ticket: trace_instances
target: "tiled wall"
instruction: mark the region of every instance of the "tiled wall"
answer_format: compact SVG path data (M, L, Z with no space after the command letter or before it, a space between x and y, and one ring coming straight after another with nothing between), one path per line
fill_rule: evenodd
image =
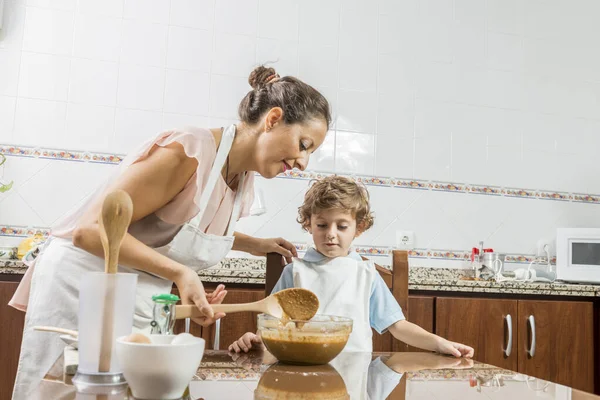
M296 75L320 89L330 99L337 119L321 149L312 158L309 169L317 171L516 188L587 194L600 193L600 165L595 161L600 144L600 54L598 50L600 3L590 0L555 0L533 1L505 0L313 0L5 0L4 25L0 33L0 147L43 148L121 154L160 130L183 125L219 126L234 121L238 102L248 89L247 74L257 63L272 62L281 74ZM356 241L365 246L394 246L396 230L414 230L416 246L422 249L467 250L481 240L502 252L534 254L538 238L553 238L556 226L600 226L600 205L575 202L401 188L390 186L369 186L377 218L374 228ZM109 164L69 162L54 159L10 157L0 178L16 181L13 190L0 195L0 226L48 226L74 206L114 168ZM300 243L307 239L293 221L307 183L306 179L257 180L267 197L268 214L243 221L242 230L259 235L280 235Z

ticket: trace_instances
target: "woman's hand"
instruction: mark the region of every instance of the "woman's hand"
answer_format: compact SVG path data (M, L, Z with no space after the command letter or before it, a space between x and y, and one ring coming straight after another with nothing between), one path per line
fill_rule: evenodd
M216 290L207 296L198 274L189 268L185 268L176 278L175 283L179 291L181 300L183 305L194 304L204 316L200 318L195 318L192 320L202 326L208 326L212 324L217 320L225 316L225 313L214 313L210 304L219 304L224 298L227 292L224 290L224 286L220 285Z
M297 250L293 244L289 242L282 238L268 238L264 239L260 238L256 238L256 243L254 249L254 251L250 253L257 256L265 256L269 253L278 253L282 255L285 259L287 264L292 262L292 257L298 257Z

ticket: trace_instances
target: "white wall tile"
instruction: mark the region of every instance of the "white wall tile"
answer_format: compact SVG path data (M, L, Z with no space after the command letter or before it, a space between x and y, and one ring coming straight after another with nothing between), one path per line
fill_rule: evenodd
M513 147L503 146L487 146L487 155L488 155L486 167L487 171L487 181L489 185L516 187L524 187L524 181L522 172L523 162L522 151Z
M379 54L397 54L401 55L403 59L410 59L414 57L416 53L416 47L417 41L414 40L414 33L417 28L417 24L416 9L412 14L408 13L398 14L387 14L379 15L378 24L378 29L379 33L378 40L378 48Z
M487 142L489 146L505 146L514 148L516 150L520 150L522 145L522 136L527 116L524 112L520 111L489 108L481 108L478 114L482 117L481 127L481 131L487 134Z
M514 71L522 70L524 61L524 53L522 37L513 35L490 32L487 35L487 60L489 68Z
M35 212L23 199L17 192L12 190L7 195L0 203L0 219L5 225L46 226L45 222L38 216Z
M147 110L160 110L163 105L165 74L165 70L160 68L129 65L120 65L119 80L117 95L117 105L120 107Z
M450 180L451 174L451 145L450 134L446 137L438 137L434 139L428 138L415 138L414 169L414 176L418 179L425 179L446 181Z
M261 38L268 38L282 40L297 41L299 33L298 29L299 19L299 13L300 1L296 0L261 0L259 3L259 15L258 36Z
M377 10L366 2L358 1L351 1L342 3L342 10L340 26L339 84L340 88L356 90L375 91L377 82L377 64L372 61L377 59L377 23L378 19ZM361 26L360 30L356 30L356 26ZM360 58L355 56L361 54Z
M220 32L243 35L255 36L257 32L258 0L216 0L215 21L215 31Z
M487 160L487 153L486 138L483 134L480 138L474 138L470 140L452 140L452 159L451 180L455 182L462 182L480 184L484 184L487 180L487 172L485 167Z
M73 40L74 14L72 11L66 11L45 9L34 7L27 7L23 43L23 50L26 51L46 53L61 55L68 55L72 54Z
M209 118L209 123L208 125L212 127L227 127L233 124L237 124L240 122L237 118L231 117L233 118L221 118L212 116L210 117Z
M339 42L339 22L341 10L341 0L331 0L326 2L322 2L318 0L308 0L300 2L299 37L300 43L315 44L322 46L337 46Z
M375 170L374 172L376 176L392 177L409 178L413 178L414 148L414 139L404 137L394 134L388 135L376 135Z
M124 6L123 17L129 19L133 19L152 23L169 24L170 0L125 0Z
M50 164L20 188L19 193L26 202L44 222L45 226L49 226L79 202L87 194L86 190L99 184L96 179L90 179L90 171L99 166L88 163L76 163L65 161L58 161Z
M331 172L335 171L335 140L336 142L335 131L329 131L323 143L310 157L307 170L320 171L327 171Z
M10 143L12 139L12 133L14 125L14 121L16 104L16 97L0 96L0 143Z
M487 24L488 30L495 32L514 34L518 35L523 33L523 4L525 3L518 0L489 0L487 3Z
M26 13L26 8L21 1L13 0L9 0L4 2L3 23L3 27L0 31L0 48L15 48L20 50L22 46L23 37Z
M214 22L215 6L215 0L171 0L170 23L172 25L194 28L209 30L212 30Z
M188 126L205 127L209 127L209 118L204 116L199 116L180 114L167 113L163 113L163 117L162 130L164 131L172 129L180 129Z
M485 65L486 61L486 51L485 30L482 28L477 28L467 27L455 24L452 29L452 48L454 56L453 62L474 67L481 67Z
M167 70L166 77L165 92L164 111L172 113L179 113L191 115L200 115L207 116L209 111L209 101L210 79L209 74L176 70Z
M237 109L244 96L252 89L247 82L247 78L234 77L217 75L211 75L210 90L210 116L220 118L237 118Z
M376 126L377 106L377 96L375 92L354 91L341 89L339 93L338 115L336 122L336 127L340 130L374 134Z
M17 140L19 144L34 146L47 146L52 148L56 148L65 145L64 138L64 131L66 115L66 103L60 102L32 99L18 98L16 107L14 140Z
M90 151L98 151L109 152L111 148L114 130L115 112L115 108L113 107L69 103L67 107L66 128L66 140L68 141L70 149Z
M118 63L110 62L73 58L71 64L71 68L69 88L69 101L71 102L98 105L111 106L116 105L116 101L118 81Z
M140 65L164 67L166 60L168 29L167 25L155 24L132 20L123 20L123 34L121 47L120 60L123 63L135 64Z
M61 10L68 11L74 11L76 8L76 4L77 4L76 0L28 0L24 3L28 6L39 7L44 8Z
M337 46L320 46L301 42L299 46L299 77L306 82L312 85L321 86L332 86L337 87L338 77L338 50Z
M415 72L416 80L415 78L416 85L415 92L417 97L421 98L432 99L439 101L455 101L457 97L457 67L451 64L427 62L420 62Z
M24 97L63 101L67 101L70 64L70 58L66 57L43 54L29 53L23 52L21 59L18 95Z
M20 65L21 53L13 50L4 50L0 49L0 95L9 96L17 96L17 91L19 79L18 80Z
M84 14L99 15L103 16L118 17L122 17L123 15L124 0L105 0L101 2L94 0L78 0L78 12Z
M414 137L415 111L414 98L412 93L401 93L395 94L391 93L380 93L378 96L377 121L377 134L390 134L399 135L403 137Z
M46 168L51 161L39 158L19 157L15 157L8 160L3 166L3 179L6 181L13 181L13 187L10 191L0 195L0 202L7 198L14 191L18 191L19 188L43 169ZM21 226L25 224L17 224Z
M453 103L438 102L418 99L415 105L414 137L419 138L449 138L453 128Z
M478 0L454 0L454 19L455 23L461 26L479 29L485 28L486 20L486 3Z
M122 34L122 20L114 17L78 14L75 21L75 33L73 55L77 57L102 60L111 61L118 61L119 57L121 36Z
M256 37L225 33L215 33L215 37L214 56L212 64L212 73L224 75L228 75L240 77L248 77L256 63Z
M336 172L346 174L361 174L372 175L374 170L375 146L375 135L341 131L336 131L336 145L335 168Z
M171 26L169 30L167 57L167 68L171 68L191 70L205 72L210 72L210 67L212 55L213 39L213 34L209 31L183 27Z
M256 56L256 64L266 64L274 67L281 76L291 75L292 76L297 76L299 70L298 66L299 58L298 41L292 41L260 38L257 39Z
M129 109L119 108L116 110L115 121L114 146L116 151L123 153L128 153L142 145L145 142L156 136L162 131L161 127L162 123L162 114L154 111L133 110Z
M435 193L419 191L404 191L409 198L400 202L397 212L397 218L384 229L377 240L381 245L388 246L395 246L396 240L396 231L401 230L414 232L415 248L427 248L432 240L438 233L440 229L440 221L444 221L445 217L439 206L434 200Z

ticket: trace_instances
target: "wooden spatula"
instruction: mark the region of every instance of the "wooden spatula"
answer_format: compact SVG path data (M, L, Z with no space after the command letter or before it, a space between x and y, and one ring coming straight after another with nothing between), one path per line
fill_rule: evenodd
M253 303L237 304L218 304L212 306L214 312L234 313L239 312L255 312L264 313L280 319L286 315L289 319L306 321L311 319L317 312L319 305L318 299L314 293L308 290L299 288L292 288L283 290L264 299ZM176 305L175 315L176 319L193 318L197 318L203 316L198 308L194 305Z
M124 190L117 190L108 194L104 201L99 219L100 236L104 251L105 263L105 273L110 274L115 274L118 270L118 260L120 247L131 221L133 210L133 205L130 197ZM110 367L113 342L113 324L114 320L113 316L115 297L115 280L109 279L107 283L106 293L103 316L99 368L99 372L110 372Z

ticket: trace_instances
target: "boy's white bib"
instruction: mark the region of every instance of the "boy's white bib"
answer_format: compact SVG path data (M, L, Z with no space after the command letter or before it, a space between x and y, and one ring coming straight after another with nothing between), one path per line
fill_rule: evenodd
M293 273L294 287L308 289L314 292L319 300L318 314L322 314L347 317L353 319L353 329L348 342L343 351L348 352L372 352L372 333L369 316L369 306L371 290L375 277L376 271L373 263L369 261L357 261L345 256L332 259L326 259L321 262L313 263L295 258L293 262Z

